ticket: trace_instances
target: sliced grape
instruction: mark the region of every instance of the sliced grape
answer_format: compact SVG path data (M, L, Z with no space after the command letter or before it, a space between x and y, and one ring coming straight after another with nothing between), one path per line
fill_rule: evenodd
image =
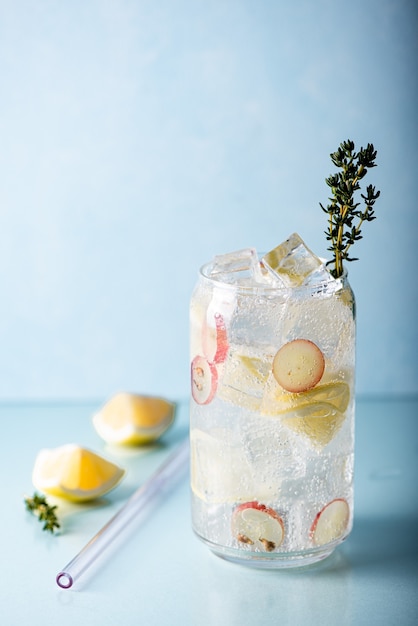
M287 391L294 393L298 393L306 391L316 386L321 379L325 368L325 360L321 351L317 345L311 341L306 339L295 339L282 346L276 354L273 361L273 374L278 383Z
M337 498L327 504L316 516L311 528L310 535L314 544L318 546L323 545L341 538L346 530L348 525L350 513L348 504L346 500L342 498Z
M191 366L191 378L192 396L196 403L203 405L211 402L215 395L217 387L218 375L215 365L203 357L198 355L193 360Z
M211 362L216 364L224 362L227 356L229 348L228 338L224 318L220 313L215 313L213 317L212 323L205 322L202 327L202 344L205 357Z
M253 501L241 505L236 508L232 517L232 532L236 539L242 544L248 545L254 550L271 552L278 548L282 543L284 538L284 525L282 519L275 510L257 502Z

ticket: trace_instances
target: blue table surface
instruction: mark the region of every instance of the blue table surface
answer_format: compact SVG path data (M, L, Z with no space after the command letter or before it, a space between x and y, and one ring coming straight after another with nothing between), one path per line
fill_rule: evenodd
M1 404L0 411L2 428L1 473L3 480L0 522L2 543L0 577L1 623L6 626L88 624L127 626L133 624L198 626L299 625L405 625L418 624L418 398L399 398L359 398L357 402L356 431L356 500L354 530L348 539L327 561L307 569L276 571L255 570L227 562L213 555L193 534L190 524L188 479L186 475L163 496L145 519L131 524L127 531L71 589L63 590L56 585L55 576L84 546L121 507L128 498L157 468L188 434L188 403L179 401L176 422L158 444L146 448L126 449L106 446L93 429L91 418L99 403ZM33 492L31 477L34 460L40 448L52 448L66 443L78 443L106 456L126 469L126 476L119 486L99 502L83 505L58 502L63 532L55 536L43 532L38 521L25 510L23 498Z

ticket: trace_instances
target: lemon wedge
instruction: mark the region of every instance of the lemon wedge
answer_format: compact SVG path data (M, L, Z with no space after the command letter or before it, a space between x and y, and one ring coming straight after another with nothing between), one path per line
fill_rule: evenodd
M109 444L140 445L153 442L165 432L173 422L175 413L175 404L162 398L122 392L113 396L93 417L93 424L100 437Z
M107 493L116 486L125 474L125 470L87 449L75 444L69 444L52 449L44 449L39 452L36 458L32 475L32 481L36 489L49 494L77 502L92 500Z

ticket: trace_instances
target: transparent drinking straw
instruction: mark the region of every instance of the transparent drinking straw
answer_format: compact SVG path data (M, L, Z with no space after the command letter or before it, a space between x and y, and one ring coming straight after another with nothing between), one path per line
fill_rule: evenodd
M109 545L115 537L119 535L134 518L148 511L156 497L160 495L168 485L178 479L187 466L189 457L189 443L187 438L151 476L147 481L138 488L126 503L61 571L56 575L56 583L63 589L69 589L80 576L90 567Z

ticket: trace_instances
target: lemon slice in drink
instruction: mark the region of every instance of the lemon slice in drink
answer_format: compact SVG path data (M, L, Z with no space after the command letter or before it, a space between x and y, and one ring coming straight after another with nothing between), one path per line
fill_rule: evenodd
M92 500L107 493L116 486L125 474L125 470L89 450L75 444L69 444L53 449L44 449L40 451L36 458L33 470L32 479L35 488L43 492L77 502Z
M315 402L307 404L284 417L283 421L285 425L294 431L305 436L316 446L325 446L332 440L340 428L345 418L344 414L339 411L331 404L324 402Z
M93 424L98 434L109 444L141 445L153 442L165 432L173 422L175 413L175 404L162 398L128 393L115 394L93 417Z
M266 386L266 392L261 405L261 412L266 415L281 416L285 425L294 431L306 437L315 445L321 447L327 445L333 438L340 428L345 418L344 413L348 406L350 398L350 390L348 384L342 381L325 383L305 392L297 393L290 393L283 390L271 376Z
M298 408L315 403L325 403L330 404L342 414L347 408L350 397L350 392L348 384L344 382L336 382L326 383L304 392L298 393L292 393L284 391L271 376L267 384L266 391L261 408L262 413L269 415L279 415Z
M335 407L339 412L343 413L347 408L350 398L350 392L348 384L343 382L334 382L318 386L318 387L307 392L305 398L309 402L325 402Z

